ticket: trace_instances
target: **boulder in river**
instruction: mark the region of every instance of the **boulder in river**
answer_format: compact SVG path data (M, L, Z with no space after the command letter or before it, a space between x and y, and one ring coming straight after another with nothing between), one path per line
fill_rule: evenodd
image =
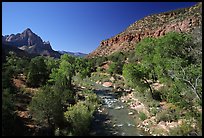
M130 112L127 114L132 115L133 115L133 112Z
M122 108L119 106L115 107L114 109L118 110Z
M113 85L113 83L111 82L104 82L103 85L105 87L112 87Z
M123 124L119 124L116 126L121 127L123 126Z

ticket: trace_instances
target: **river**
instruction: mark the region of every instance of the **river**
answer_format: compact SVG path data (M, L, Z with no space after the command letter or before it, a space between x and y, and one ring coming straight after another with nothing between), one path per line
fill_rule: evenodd
M90 135L99 136L138 136L147 135L137 129L135 120L132 116L133 113L134 115L134 111L131 111L125 104L120 101L117 94L111 91L112 88L106 88L100 85L99 84L97 90L93 91L97 94L101 102L101 106L100 106L95 114L95 116L91 126L91 130Z

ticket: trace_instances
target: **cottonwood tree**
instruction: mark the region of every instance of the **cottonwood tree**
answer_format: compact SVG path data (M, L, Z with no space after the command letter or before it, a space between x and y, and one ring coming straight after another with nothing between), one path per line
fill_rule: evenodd
M74 58L66 54L65 54L61 56L60 61L59 68L56 68L52 69L52 73L50 74L50 78L49 82L53 83L58 87L64 90L67 89L71 89L72 87L72 83L71 85L72 79L72 78L75 74Z
M196 63L192 62L195 61L194 56L188 54L190 49L191 50L196 47L192 40L191 36L183 33L179 33L171 32L162 37L158 38L146 38L139 42L136 46L136 54L140 62L136 65L129 67L128 73L124 70L123 74L128 77L131 81L135 82L140 81L140 82L144 81L148 84L151 91L151 86L147 83L147 79L151 79L155 81L158 79L165 84L168 79L172 79L172 83L177 83L176 79L178 79L182 82L186 84L186 87L191 89L191 90L196 96L200 101L201 97L202 87L201 80L202 75L201 70L201 64ZM181 91L177 91L177 94L181 94L183 90L179 89ZM126 67L123 69L127 69L127 65ZM182 87L185 87L183 84ZM171 96L170 92L169 93Z
M153 99L154 97L153 88L152 90L151 85L151 84L148 80L150 79L149 76L150 69L145 66L141 64L133 65L135 64L125 64L123 68L123 75L125 79L130 85L131 86L139 88L139 90L141 90L145 88L149 88L151 96L152 96Z
M174 79L177 79L183 82L187 85L187 87L191 89L191 90L200 101L202 100L202 96L201 98L202 92L202 66L200 65L196 65L192 64L184 68L183 67L179 67L181 68L180 71L176 72L173 72L169 74L170 77Z

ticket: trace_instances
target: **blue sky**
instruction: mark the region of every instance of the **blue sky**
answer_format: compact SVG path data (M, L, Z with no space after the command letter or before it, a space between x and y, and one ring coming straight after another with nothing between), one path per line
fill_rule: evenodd
M142 18L151 14L163 12L179 8L183 8L191 6L197 3L195 2L2 2L2 35L7 35L19 33L23 32L26 28L30 28L33 32L40 36L44 41L48 41L51 43L53 50L61 50L73 52L78 52L89 53L96 49L99 45L101 41L109 38L121 32L126 29L129 25Z

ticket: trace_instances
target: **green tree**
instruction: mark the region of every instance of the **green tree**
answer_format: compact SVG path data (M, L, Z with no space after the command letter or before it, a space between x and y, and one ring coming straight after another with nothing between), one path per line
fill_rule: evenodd
M115 73L119 74L122 74L122 70L124 63L120 62L112 62L109 67L108 70L108 74L109 72L112 76L112 74L117 74Z
M179 33L171 32L162 37L158 38L146 38L139 42L136 46L136 55L141 63L134 66L131 65L124 68L124 76L128 79L135 83L139 81L147 83L151 92L151 85L146 81L149 79L155 81L159 79L162 83L166 83L170 78L173 81L170 83L178 84L182 83L182 89L177 89L179 91L174 91L175 89L172 89L172 91L176 92L175 94L168 92L170 94L167 97L175 98L176 102L179 96L183 92L185 87L185 91L191 90L200 101L202 88L201 81L202 83L201 76L202 76L201 69L201 64L196 63L195 65L194 61L196 61L192 55L187 54L195 48L195 44L192 42L192 38L188 35L183 33ZM135 79L130 76L134 74ZM177 99L176 97L177 94Z
M102 57L98 57L94 60L96 60L96 66L101 66L102 63L108 60L108 58L104 56L100 56Z
M109 72L112 76L113 72L114 74L117 69L117 65L114 61L113 63L111 63L108 69L108 74Z
M72 78L75 74L75 67L72 63L71 65L73 59L69 59L69 57L72 57L65 54L61 56L59 68L56 68L52 69L52 73L50 74L50 78L49 82L53 83L58 87L62 89L62 91L66 89L70 89L72 88L71 81L72 83ZM70 60L71 63L67 62Z
M33 58L30 63L29 66L29 71L27 77L27 84L30 86L34 87L38 87L43 85L46 84L47 80L48 80L49 76L46 64L45 65L44 58L42 56L38 56L38 57Z
M143 90L145 88L149 88L151 96L153 97L151 98L154 98L153 89L151 88L151 84L148 82L150 69L145 66L142 64L136 64L138 65L130 64L125 64L123 70L123 75L125 79L129 84L131 86L139 88L139 90Z
M92 115L98 106L98 102L99 103L97 95L94 93L92 92L94 91L88 90L84 90L83 92L85 96L85 104L88 108L88 109L90 113L91 111Z
M62 61L66 61L71 64L74 65L75 61L76 58L73 56L67 54L63 54L62 56L61 54L60 60Z
M149 75L153 81L156 81L157 79L157 75L155 69L156 64L154 60L153 61L155 53L155 48L157 44L157 39L153 38L150 38L148 37L139 42L136 46L136 56L137 56L139 61L142 62L143 65L150 69L149 71Z
M178 80L179 82L186 84L182 86L187 89L184 90L190 92L194 93L198 100L201 100L202 84L202 72L201 63L195 61L199 61L191 54L188 54L196 48L196 46L193 42L191 36L184 33L180 33L171 32L173 33L169 33L165 36L157 40L157 45L155 48L155 53L153 58L153 62L157 65L155 69L158 75L161 79L165 78L169 78L173 79L174 83L178 83Z
M168 75L170 76L174 79L178 81L183 82L186 86L186 88L189 88L195 95L198 99L199 100L201 101L202 99L201 100L202 90L202 65L200 64L194 65L196 64L192 64L188 65L188 66L184 68L180 67L182 69L173 72L170 74Z
M114 53L107 58L113 62L123 62L126 58L125 54L122 52L116 52Z
M3 63L2 72L2 89L6 89L9 88L12 93L15 93L15 89L13 84L12 81L13 76L14 72L13 68L11 67L13 66L7 66L4 64Z
M15 126L15 121L16 117L14 111L14 106L13 102L14 104L13 95L11 93L9 88L5 89L3 89L2 94L2 135L4 136L8 136L15 135L15 129L14 124Z
M93 69L92 68L92 63L87 60L88 59L80 58L76 58L75 68L75 72L80 74L81 78L85 78L87 75L89 78Z
M53 89L49 86L44 86L32 99L31 103L29 105L29 109L31 112L33 116L36 121L42 124L47 124L53 131L54 132L55 127L59 127L62 124L63 120L63 110L62 108L60 96L55 93Z
M51 74L53 68L54 69L55 69L59 67L59 59L55 59L52 57L46 57L44 60L45 63L47 67L48 73L49 74Z
M13 70L12 76L13 74L14 78L16 76L20 73L26 73L28 69L29 61L28 59L24 58L24 59L19 57L14 53L10 51L8 55L7 57L6 55L6 63L5 61L4 65L6 68L10 68L12 70Z

